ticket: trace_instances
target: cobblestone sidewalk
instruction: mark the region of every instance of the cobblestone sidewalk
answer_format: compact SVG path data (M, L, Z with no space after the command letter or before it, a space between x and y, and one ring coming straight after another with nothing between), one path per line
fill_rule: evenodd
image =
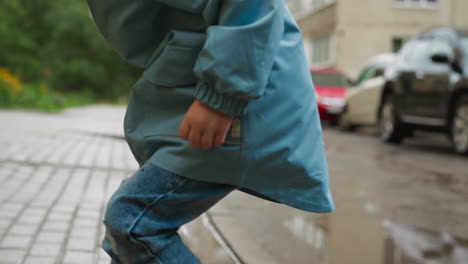
M101 222L105 202L121 181L135 170L137 166L127 148L125 141L118 138L119 131L113 131L114 135L106 136L106 127L93 125L90 115L78 121L72 116L68 119L62 117L29 113L7 112L2 114L2 126L8 126L10 132L2 132L0 142L1 146L0 159L0 263L50 264L57 263L109 263L109 259L99 247L103 234L103 226ZM99 124L99 120L94 120L94 124Z
M106 201L124 178L129 176L138 168L123 138L121 125L124 112L123 108L104 107L100 106L68 111L64 114L56 115L11 111L0 111L1 132L0 136L0 264L108 264L111 260L99 247L104 233L101 221Z

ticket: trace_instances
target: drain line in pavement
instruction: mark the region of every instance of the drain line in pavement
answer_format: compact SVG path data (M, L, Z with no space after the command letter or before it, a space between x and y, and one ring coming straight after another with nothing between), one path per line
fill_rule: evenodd
M206 213L202 215L202 220L204 225L212 234L215 239L227 253L232 260L235 264L246 264L241 259L237 253L232 249L232 247L226 239L222 234L219 229L214 223L212 218L209 213Z

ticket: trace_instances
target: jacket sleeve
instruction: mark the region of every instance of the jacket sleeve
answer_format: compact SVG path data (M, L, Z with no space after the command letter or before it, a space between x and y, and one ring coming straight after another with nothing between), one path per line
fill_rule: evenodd
M194 67L194 71L198 79L195 90L195 97L212 108L227 114L238 116L244 114L249 100L261 97L264 92L284 29L284 21L282 0L209 0L204 10L204 16L209 24L207 31L207 39Z

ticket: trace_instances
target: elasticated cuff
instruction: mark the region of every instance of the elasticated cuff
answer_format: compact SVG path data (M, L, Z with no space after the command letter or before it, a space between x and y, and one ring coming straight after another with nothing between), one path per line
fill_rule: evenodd
M236 116L241 116L245 113L247 106L247 101L236 98L229 96L217 93L214 88L210 88L206 82L202 81L198 81L195 88L194 96L203 103L216 110L229 115Z

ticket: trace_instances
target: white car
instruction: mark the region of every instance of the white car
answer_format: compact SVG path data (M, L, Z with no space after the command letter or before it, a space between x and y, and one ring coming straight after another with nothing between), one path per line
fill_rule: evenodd
M339 124L342 129L350 131L358 126L365 125L377 125L379 105L385 83L385 78L384 76L386 68L396 61L396 56L393 54L382 54L374 57L368 62L359 75L357 80L348 90L346 97L346 105L344 110L340 117Z

